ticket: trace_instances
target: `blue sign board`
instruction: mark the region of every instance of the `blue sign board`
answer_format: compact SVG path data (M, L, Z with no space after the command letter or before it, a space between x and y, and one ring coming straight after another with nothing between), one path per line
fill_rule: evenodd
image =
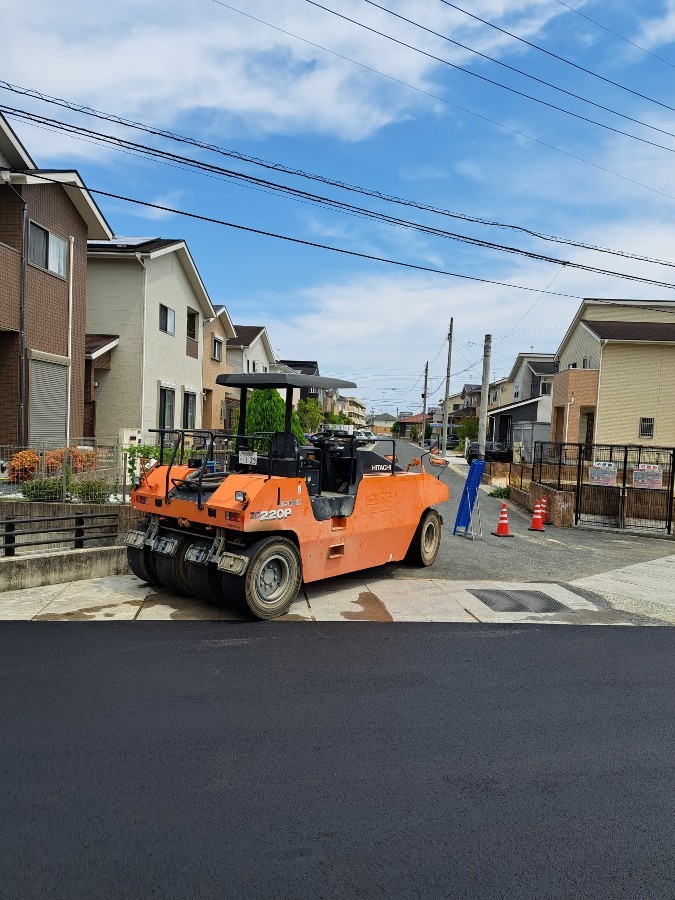
M457 533L458 529L463 529L466 534L470 526L473 511L485 466L485 461L474 460L471 463L461 498L454 528L453 534Z

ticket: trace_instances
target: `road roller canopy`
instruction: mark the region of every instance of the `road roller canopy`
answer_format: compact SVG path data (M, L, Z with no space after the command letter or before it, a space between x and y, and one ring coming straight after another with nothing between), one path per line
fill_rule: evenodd
M329 390L333 389L352 388L358 387L355 383L326 376L307 375L293 372L285 373L269 372L265 373L235 374L221 374L217 376L216 383L224 386L254 389L272 388L276 389L285 388L312 388Z

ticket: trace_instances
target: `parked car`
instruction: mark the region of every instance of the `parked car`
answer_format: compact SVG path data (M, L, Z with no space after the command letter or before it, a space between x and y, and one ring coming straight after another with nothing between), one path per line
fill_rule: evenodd
M373 432L368 429L360 429L354 431L354 436L358 443L374 443L377 439Z
M512 462L512 449L508 444L492 441L487 441L485 447L485 460L492 462ZM470 442L465 452L465 457L469 463L478 458L478 442Z

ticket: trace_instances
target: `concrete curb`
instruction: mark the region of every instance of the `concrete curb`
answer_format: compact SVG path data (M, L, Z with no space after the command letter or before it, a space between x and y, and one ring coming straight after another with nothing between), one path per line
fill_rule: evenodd
M59 584L88 579L129 574L125 546L113 546L26 555L0 559L0 592L20 590L54 584Z

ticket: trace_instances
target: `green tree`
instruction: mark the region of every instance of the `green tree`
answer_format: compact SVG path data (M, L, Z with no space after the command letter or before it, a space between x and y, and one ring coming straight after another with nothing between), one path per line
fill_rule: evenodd
M464 420L458 427L456 431L456 436L457 442L463 449L465 438L467 438L471 441L477 440L478 436L479 421L477 417L472 417Z
M285 424L285 405L279 393L274 389L257 389L253 391L251 396L247 403L246 420L246 431L248 435L258 432L284 432ZM302 447L305 443L304 434L297 415L294 411L290 428ZM265 452L267 445L258 448L261 452Z
M352 424L350 419L346 414L341 412L337 414L331 413L326 413L324 419L327 424Z
M413 442L414 441L416 440L418 435L417 429L413 424L410 429L410 438Z
M297 405L297 413L300 424L304 432L309 433L313 433L317 431L323 419L323 411L321 406L317 400L313 398L309 398L305 400L301 399Z
M398 436L400 432L400 426L398 422L394 422L392 426L391 427L391 432L394 437L398 437Z

